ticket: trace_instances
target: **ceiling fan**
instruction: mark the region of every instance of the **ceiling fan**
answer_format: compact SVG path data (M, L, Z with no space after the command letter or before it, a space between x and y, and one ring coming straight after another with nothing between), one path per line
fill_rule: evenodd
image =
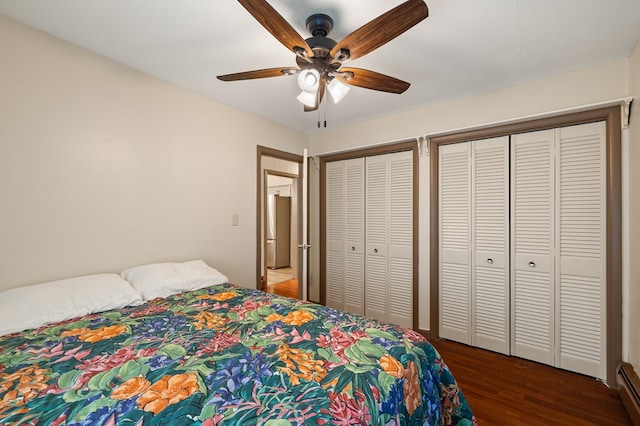
M428 9L423 0L408 0L374 19L337 42L327 36L333 27L333 19L325 14L312 14L306 21L306 26L312 36L305 40L296 31L266 0L238 0L241 5L267 30L281 43L295 54L298 67L269 68L223 75L216 77L223 81L234 81L292 75L298 74L298 83L302 91L298 98L304 105L305 112L317 110L327 89L336 103L349 89L348 85L385 92L400 94L407 90L410 83L376 72L365 69L342 66L345 61L362 57L400 35L427 17Z

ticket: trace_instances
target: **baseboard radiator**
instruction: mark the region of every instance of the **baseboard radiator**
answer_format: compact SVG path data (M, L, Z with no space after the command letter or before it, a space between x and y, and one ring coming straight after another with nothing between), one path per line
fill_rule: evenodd
M618 369L617 376L617 380L619 387L620 396L633 422L634 426L640 426L640 378L631 365L627 363L621 363Z

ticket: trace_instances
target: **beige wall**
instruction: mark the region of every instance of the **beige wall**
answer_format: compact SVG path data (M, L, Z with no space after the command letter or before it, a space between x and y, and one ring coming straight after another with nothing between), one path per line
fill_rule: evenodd
M311 155L340 151L364 146L402 140L421 135L433 135L452 132L464 128L487 126L499 122L512 121L600 103L630 96L629 85L630 76L635 85L635 95L640 97L640 54L637 47L633 58L618 61L595 67L434 105L395 115L389 116L312 136L310 141ZM630 235L629 243L624 247L623 274L623 290L625 294L623 319L624 325L624 357L635 359L636 367L640 357L640 319L636 308L640 302L638 272L640 243L637 229ZM429 330L429 198L429 157L427 153L419 159L420 189L419 220L419 298L420 308L419 325L421 329ZM633 186L628 185L629 181L638 183L638 167L630 168L630 164L640 164L640 118L635 110L635 122L630 130L623 131L623 143L628 146L629 132L635 131L629 154L623 161L623 182L630 190L623 195L623 204L629 208L622 213L627 218L623 224L623 234L629 232L629 223L638 222L627 219L640 216L640 208L637 185ZM311 218L311 235L318 239L318 214ZM635 270L629 260L635 256ZM311 270L318 272L318 265L312 265ZM634 176L628 176L629 169L633 169ZM312 198L319 191L311 191ZM320 285L316 282L311 282L315 287ZM312 182L317 182L317 175Z
M256 142L301 155L308 136L187 92L27 27L0 15L0 238L0 289L53 279L100 272L115 272L140 263L201 258L228 275L232 282L251 287L255 286ZM239 226L230 226L233 213L239 214Z
M626 334L628 338L628 361L633 364L636 372L640 372L640 170L638 166L640 162L640 42L636 47L630 59L630 95L635 98L631 110L630 133L628 148L624 156L628 177L626 191L627 195L625 208L627 216L628 232L622 233L629 238L626 243L627 249L625 260L627 260L626 280L628 281L627 299L628 321Z
M300 155L307 142L312 155L439 133L632 96L640 100L640 46L636 48L630 59L459 99L315 135L310 137L198 96L119 65L101 57L24 26L0 15L0 240L0 288L96 272L117 271L133 265L148 262L202 258L228 275L233 282L252 287L255 282L255 142ZM624 248L623 269L625 356L640 370L640 225L636 218L640 217L640 168L640 107L633 108L630 130L623 132L625 154L623 168ZM420 157L420 327L428 330L429 218L428 194L429 154ZM311 166L311 244L318 244L318 170ZM318 250L311 250L310 298L318 301ZM240 226L231 227L231 214L239 214Z

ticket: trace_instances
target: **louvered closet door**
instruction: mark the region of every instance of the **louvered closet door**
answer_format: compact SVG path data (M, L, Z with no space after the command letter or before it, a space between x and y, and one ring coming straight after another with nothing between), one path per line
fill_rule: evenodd
M344 310L353 313L364 314L364 225L365 190L364 183L365 171L364 166L365 158L357 158L344 161L345 183L344 191L345 197L345 222L344 271Z
M389 227L389 261L388 298L388 321L393 323L412 328L413 309L413 155L412 151L388 154L389 168Z
M388 156L384 155L367 157L366 162L366 237L365 284L365 314L372 318L383 321L387 321L389 296L388 291L388 283L389 273L388 256L389 210L388 206L389 170Z
M470 152L471 142L440 146L439 151L439 246L440 260L439 264L440 294L440 335L445 338L471 345L471 176Z
M600 122L562 128L557 130L559 145L557 153L559 169L556 190L556 209L558 232L556 240L558 263L556 274L557 292L557 345L559 349L559 367L600 378L606 379L606 331L605 299L606 295L605 272L605 172L605 146L604 142L605 122Z
M368 157L366 159L366 209L365 311L366 315L382 321L386 321L412 328L413 284L413 268L412 264L413 246L413 152L404 152Z
M472 228L471 232L472 250L472 275L471 279L472 291L472 345L506 354L510 353L510 340L509 255L509 136L472 142Z
M339 310L344 310L344 302L345 272L344 268L345 228L345 165L343 161L326 163L326 271L325 276L326 288L326 305Z
M554 365L554 231L554 129L512 136L511 151L511 240L512 262L511 266L512 354L525 358L548 364Z

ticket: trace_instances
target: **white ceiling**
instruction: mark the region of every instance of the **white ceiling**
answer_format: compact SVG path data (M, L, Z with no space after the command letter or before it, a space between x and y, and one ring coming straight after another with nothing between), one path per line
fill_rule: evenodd
M326 118L330 129L467 95L626 58L640 39L640 0L426 0L430 16L404 34L365 56L349 62L349 66L365 68L411 82L411 87L401 96L354 87L338 105L330 102L318 112L305 112L296 98L299 91L294 77L279 77L247 81L223 82L216 79L217 75L265 68L295 66L295 55L274 39L236 0L0 0L0 13L133 68L207 97L306 133L319 132L317 122ZM309 35L305 27L305 18L314 13L326 13L334 19L334 30L328 35L337 42L352 31L402 2L398 0L269 0L270 4L306 39Z

